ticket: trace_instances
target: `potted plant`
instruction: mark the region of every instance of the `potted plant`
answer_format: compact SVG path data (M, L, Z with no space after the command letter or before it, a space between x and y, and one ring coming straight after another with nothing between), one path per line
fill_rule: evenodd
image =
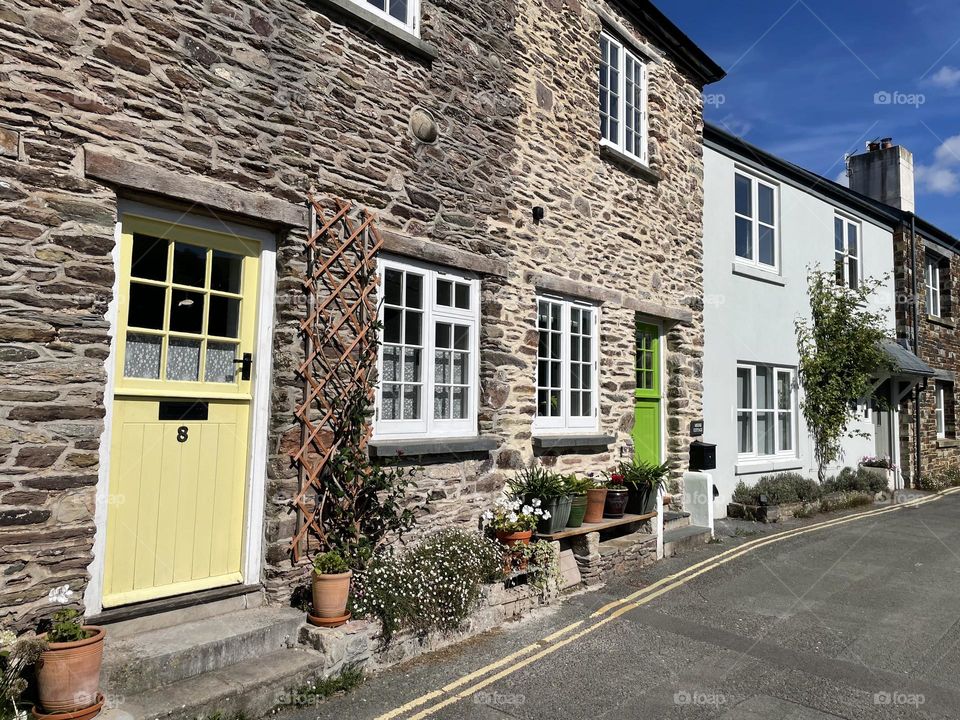
M541 519L550 519L550 512L539 507L539 501L535 499L536 505L526 505L519 498L500 498L492 509L485 512L481 517L481 525L496 538L507 550L505 561L507 573L511 572L516 561L518 569L525 570L526 563L521 547L529 544L534 530Z
M659 465L635 459L632 463L622 462L618 464L617 473L623 476L625 485L629 493L629 497L626 512L633 514L647 514L655 511L656 499L659 491L665 487L666 479L669 472L669 466L665 463Z
M346 560L338 549L316 554L313 561L312 578L312 591L313 613L307 617L311 624L326 627L336 627L343 624L349 620L350 614L347 609L352 573Z
M883 478L886 482L888 491L896 489L896 468L889 457L881 456L864 456L859 463L860 467L865 471Z
M36 665L37 688L39 699L39 707L33 707L34 718L69 718L73 720L84 720L95 717L100 711L104 702L104 697L99 691L99 685L105 634L103 627L83 625L79 611L73 609L62 609L54 614L50 630L38 637L46 643L46 650L41 653Z
M607 493L605 498L605 502L603 516L614 519L623 517L629 497L629 493L628 489L624 484L624 476L619 473L612 473L607 482Z
M584 518L584 522L589 523L594 523L601 522L603 518L606 498L608 488L604 485L599 485L590 478L592 486L587 489L587 505Z
M574 528L581 527L587 509L588 497L588 491L596 485L591 478L580 478L575 474L570 474L565 479L566 492L571 499L571 507L566 527Z
M551 534L562 530L566 525L570 512L572 499L567 490L565 480L561 475L532 463L528 468L521 470L509 484L509 493L531 507L541 507L545 515L539 519L536 530L540 534Z

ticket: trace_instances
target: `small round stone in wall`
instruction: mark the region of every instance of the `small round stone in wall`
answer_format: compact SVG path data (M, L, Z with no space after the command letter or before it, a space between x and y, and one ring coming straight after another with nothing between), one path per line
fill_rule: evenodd
M437 141L439 134L439 128L432 114L426 110L421 108L415 108L412 112L410 118L410 130L416 139L426 144L432 144Z

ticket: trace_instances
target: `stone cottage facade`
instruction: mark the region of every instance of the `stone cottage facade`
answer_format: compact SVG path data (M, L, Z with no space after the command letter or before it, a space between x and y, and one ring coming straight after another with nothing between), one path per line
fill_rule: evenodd
M723 73L649 2L410 3L380 12L364 0L133 3L116 0L53 9L15 0L0 9L0 36L7 51L0 80L0 237L3 243L0 338L0 619L23 630L52 612L47 592L68 584L88 617L103 621L161 609L179 598L259 594L282 604L305 573L290 560L297 478L289 457L300 434L292 413L302 391L298 377L307 193L344 199L375 211L386 241L384 287L402 276L406 294L384 298L385 305L431 332L391 340L402 358L466 354L467 379L439 382L435 364L402 366L389 419L381 395L374 444L381 454L402 449L425 470L414 503L430 498L418 528L473 524L513 471L534 459L571 471L598 471L633 453L638 321L663 349L640 382L658 380L656 453L678 473L687 466L688 423L700 416L702 367L702 87ZM579 357L551 350L552 332L564 346L581 340ZM454 339L438 345L443 317Z

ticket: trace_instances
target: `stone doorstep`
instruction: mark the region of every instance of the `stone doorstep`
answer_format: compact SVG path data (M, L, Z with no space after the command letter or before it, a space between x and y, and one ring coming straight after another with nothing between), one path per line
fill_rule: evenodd
M105 693L121 696L129 696L170 685L190 678L220 670L296 644L300 625L304 618L303 613L292 608L276 607L263 607L198 619L171 627L165 627L126 637L114 638L108 633L105 648L102 682Z
M663 524L664 532L677 528L690 526L690 512L680 511L668 511L664 511L663 520Z
M674 557L684 551L704 545L711 539L712 533L708 527L692 526L677 528L664 533L663 544L664 557Z

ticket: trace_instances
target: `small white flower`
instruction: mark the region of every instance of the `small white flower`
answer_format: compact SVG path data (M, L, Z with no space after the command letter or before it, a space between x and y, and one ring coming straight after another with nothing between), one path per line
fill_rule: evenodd
M515 513L509 513L508 518L509 522L513 523L517 522L519 516Z
M548 520L551 516L551 514L547 511L543 511L542 516L543 520Z
M524 505L522 509L522 513L526 515L532 514L533 513L533 509L532 507L528 505Z
M531 502L534 508L535 507L536 508L541 506L541 500L538 498L533 498Z
M70 597L74 594L72 590L71 591L68 583L67 585L59 586L51 589L48 594L48 601L52 603L61 604L68 604L70 601Z

